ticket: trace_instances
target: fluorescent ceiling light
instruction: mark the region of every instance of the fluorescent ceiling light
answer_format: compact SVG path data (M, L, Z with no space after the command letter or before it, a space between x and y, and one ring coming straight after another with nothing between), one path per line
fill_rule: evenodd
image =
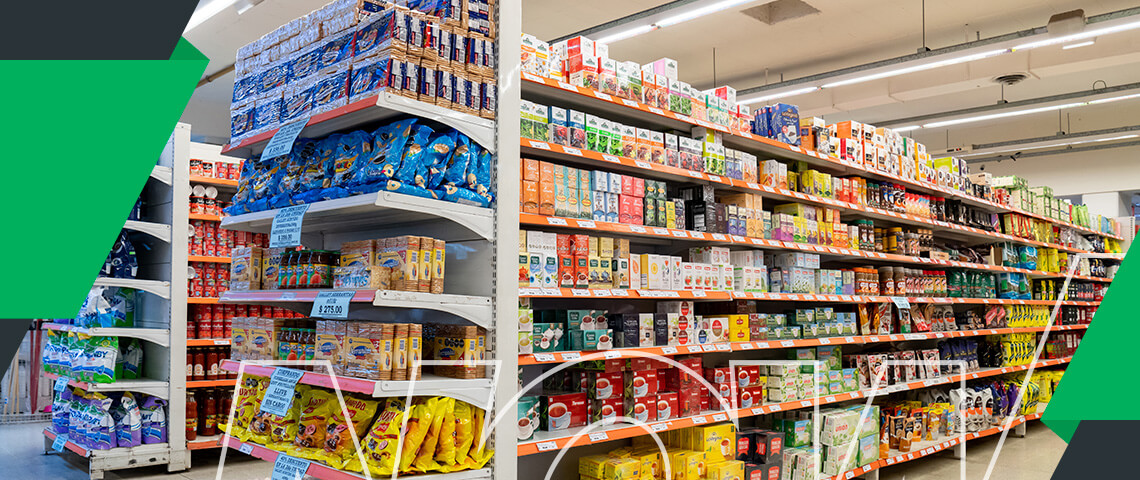
M1128 134L1114 137L1085 140L1077 140L1069 142L1063 142L1051 144L1034 146L1030 146L1019 148L1013 148L991 151L978 152L966 154L958 155L960 157L964 157L990 155L1047 148L1051 148L1100 142L1121 140L1140 137L1140 134Z
M1036 48L1092 38L1103 35L1136 29L1140 27L1140 21L1136 21L1117 25L1099 28L1088 29L1079 33L1041 40L1020 45L1013 47L1013 51Z
M237 0L209 0L209 2L197 9L192 15L183 33L191 31L227 8L237 3Z
M892 130L896 132L904 132L914 130L921 128L921 126L919 125L908 125L910 126L906 126L894 128Z
M646 33L657 29L657 25L644 25L626 30L598 39L596 43L608 44L625 39Z
M740 100L736 103L746 105L765 101L803 94L812 92L820 89L821 88L812 86L781 93L774 94L742 100Z
M1095 44L1095 39L1082 42L1062 46L1062 50L1067 50L1080 47L1089 46Z
M734 6L754 1L752 0L725 0L670 17L666 18L655 23L659 27L665 27L677 24L714 13Z
M1035 108L1022 110L1017 110L992 114L929 123L921 125L924 128L934 128L995 119L1052 111L1079 106L1088 104L1086 102L1073 103Z
M1008 49L998 49L939 61L930 63L902 68L830 83L821 85L821 88L831 88L870 81L885 78L937 68L973 61L1005 54L1012 51Z

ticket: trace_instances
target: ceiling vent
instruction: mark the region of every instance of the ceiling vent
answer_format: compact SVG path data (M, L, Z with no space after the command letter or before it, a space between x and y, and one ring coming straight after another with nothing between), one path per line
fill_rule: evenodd
M821 11L801 0L778 0L746 9L740 12L769 25L773 25L782 22L818 13Z
M1027 74L1018 72L1000 75L992 78L992 82L1008 86L1010 86L1021 82L1029 77Z

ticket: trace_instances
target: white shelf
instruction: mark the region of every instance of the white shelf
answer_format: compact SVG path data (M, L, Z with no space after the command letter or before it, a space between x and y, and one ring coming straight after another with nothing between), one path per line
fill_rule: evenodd
M147 234L169 244L171 240L171 226L166 224L139 221L131 220L127 220L124 225L124 229L135 231Z
M44 328L49 330L64 331L82 333L93 336L109 336L135 338L157 344L166 347L170 346L170 329L143 328L103 327L82 327L74 325L68 325L49 323L45 323Z
M376 291L376 295L373 305L380 307L389 307L419 309L427 309L445 312L458 316L486 329L491 329L492 306L491 297L442 294L385 290Z
M104 286L128 288L132 288L145 291L161 297L165 299L170 299L171 293L170 282L154 280L113 278L107 277L99 277L94 282L93 286Z
M173 168L166 166L156 165L153 169L150 175L153 178L167 185L173 185Z
M495 128L494 121L415 100L388 92L386 92L377 96L377 106L381 108L414 115L428 119L434 120L454 128L470 137L480 145L493 153L496 151L495 144Z
M381 480L393 477L387 476L367 476L362 473L339 470L313 460L304 475L322 480L362 480L370 478L374 480ZM464 480L487 479L491 478L491 468L486 468L474 470L468 470L450 473L437 473L406 475L401 475L395 478L407 480ZM271 463L275 462L278 456L282 453L251 442L242 442L231 436L224 447L234 449L251 456ZM224 437L223 442L227 441Z
M356 231L387 224L414 223L446 220L464 227L484 239L492 240L494 230L492 209L388 192L378 192L312 203L304 215L302 233L322 232L327 233ZM220 225L225 229L265 233L269 233L277 209L225 217Z

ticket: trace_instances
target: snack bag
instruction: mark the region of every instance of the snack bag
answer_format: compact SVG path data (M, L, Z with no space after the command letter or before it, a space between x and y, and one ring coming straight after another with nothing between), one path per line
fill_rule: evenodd
M405 119L379 128L372 133L372 147L366 163L362 164L356 173L352 183L357 186L374 185L392 178L399 167L408 138L412 132L412 127L416 124L416 119Z
M406 183L396 180L389 180L383 184L383 189L391 192L421 197L425 198L438 199L439 197L436 192L412 184Z
M367 467L372 475L391 476L398 462L396 456L401 434L401 428L405 414L405 406L403 400L396 398L388 398L384 404L384 409L373 424L367 436L362 442L366 465L359 465L359 461L354 452L347 464L346 469L354 471L361 471Z
M394 179L409 185L415 184L417 176L426 176L427 169L424 163L424 155L430 138L434 131L426 125L415 125L404 149L399 168L395 172Z
M302 172L301 178L297 186L297 191L292 198L294 204L311 203L323 199L323 190L331 186L332 170L332 165L335 151L342 135L334 134L319 141L316 155L308 160Z
M261 377L243 374L239 386L235 400L235 407L230 435L235 436L244 441L248 440L251 436L250 428L254 417L260 410L261 401L270 379L266 377ZM230 412L224 412L228 416Z
M419 445L412 464L414 471L425 473L430 470L438 468L438 464L433 460L440 441L442 426L448 413L454 409L455 399L448 397L438 397L433 409L432 418L427 434L424 439ZM450 422L454 425L453 417Z
M471 143L469 138L461 133L452 131L455 136L451 154L445 158L443 163L432 167L429 172L428 189L439 190L443 184L448 183L455 185L461 184L466 175L466 170L469 162L477 153L478 146Z
M259 410L254 415L249 428L250 434L249 439L254 442L279 451L288 447L289 443L296 437L298 421L304 393L308 391L309 387L302 385L296 385L293 398L289 408L284 417L271 414Z
M319 142L307 139L297 139L288 157L283 166L284 170L280 178L277 192L270 200L270 208L281 208L293 205L292 196L301 193L300 188L304 169L318 154Z
M373 145L372 136L363 131L356 131L342 136L335 147L337 151L333 152L332 173L332 188L343 188L349 185L363 165L366 159L370 158Z
M457 132L453 130L446 133L439 134L430 141L424 153L423 166L422 172L418 170L414 182L417 186L428 188L432 187L431 180L437 177L438 173L447 167L447 163L450 159L457 143Z
M142 444L167 443L167 423L165 411L166 401L155 397L148 397L139 409L142 417Z
M486 439L482 439L483 435L485 413L482 409L474 408L474 416L473 420L474 430L473 443L467 459L465 461L465 465L470 469L474 469L481 468L491 458L491 453L486 448Z
M454 409L455 431L455 448L454 459L447 461L437 458L443 465L460 464L467 458L474 439L473 425L474 407L467 403L462 401L457 401Z
M375 415L379 405L379 401L346 395L344 401L349 415L347 421L340 405L332 405L331 410L331 417L328 423L320 460L336 468L341 469L352 459L357 457L353 437L359 439L368 432L371 420ZM362 449L365 444L361 442Z
M331 412L333 408L339 408L339 403L334 392L312 387L302 397L297 429L296 434L289 449L290 454L302 458L318 460L326 437Z
M439 397L416 400L411 410L404 435L400 458L400 473L409 471L420 447L426 439L433 424L439 401Z
M460 407L463 402L452 399L448 399L452 402L452 407L445 410L441 426L438 437L439 439L435 450L434 459L438 466L443 466L455 464L457 436L456 429L456 412Z
M237 189L234 195L231 197L232 205L227 207L223 211L228 215L235 215L251 211L249 203L252 198L252 185L251 181L255 173L255 163L252 159L243 162Z
M482 207L490 207L490 201L487 197L480 195L473 191L450 184L441 185L441 189L435 191L435 196L442 200L463 204L472 205Z

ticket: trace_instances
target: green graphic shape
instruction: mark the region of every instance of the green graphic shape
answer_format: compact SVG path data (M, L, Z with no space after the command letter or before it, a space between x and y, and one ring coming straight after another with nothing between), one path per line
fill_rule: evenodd
M1127 255L1111 284L1095 316L1095 321L1090 325L1049 403L1042 420L1049 428L1066 442L1070 440L1081 420L1140 420L1140 409L1132 408L1136 398L1140 398L1140 383L1129 377L1129 358L1124 349L1136 327L1136 300L1130 297L1140 291L1140 270L1131 265Z
M0 282L4 297L0 303L0 318L71 318L77 312L169 138L209 60L186 40L181 38L169 60L133 60L1 61L0 90L5 92L4 114L0 120L0 141L4 146L4 177L9 185L2 190L5 230L0 242L7 266Z

